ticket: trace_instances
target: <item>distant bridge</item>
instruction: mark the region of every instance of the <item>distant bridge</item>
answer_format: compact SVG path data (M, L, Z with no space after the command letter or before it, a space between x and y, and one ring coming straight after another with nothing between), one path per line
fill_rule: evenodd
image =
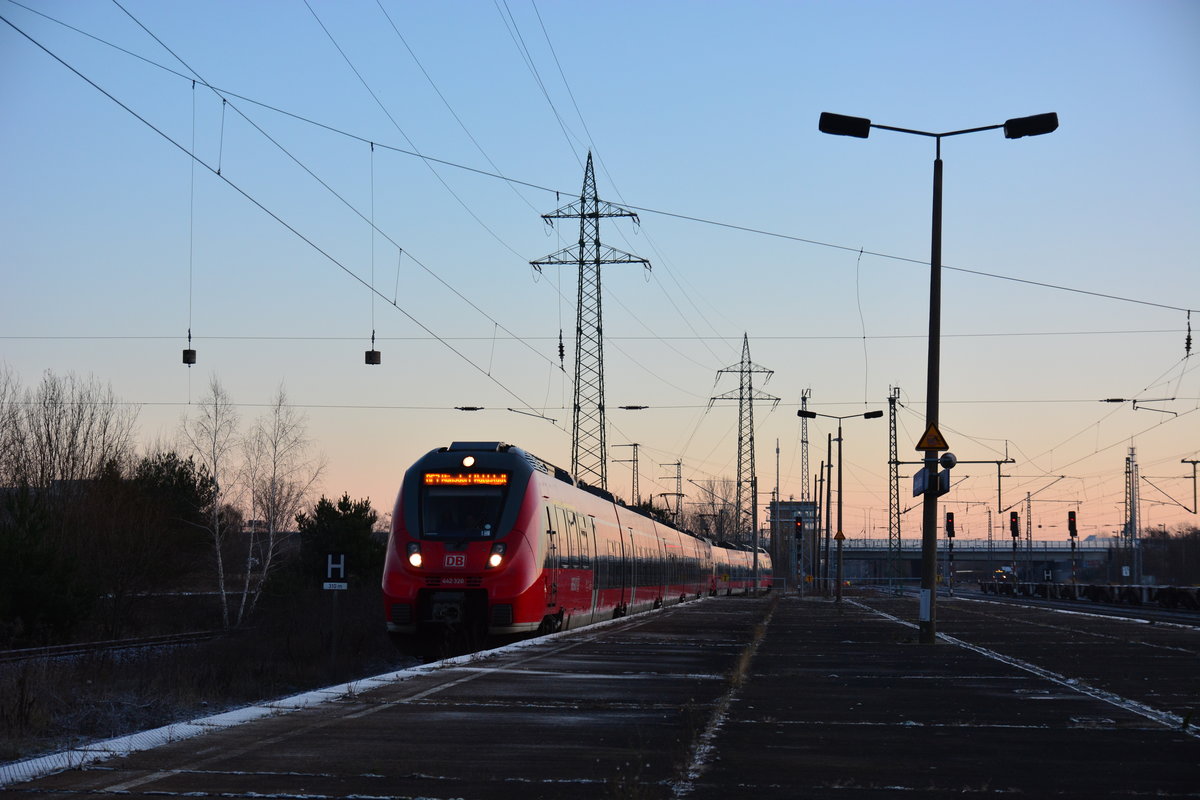
M1018 539L1014 558L1013 538L1006 536L991 540L976 538L957 538L953 539L954 570L961 579L985 578L996 568L1015 566L1022 580L1070 580L1073 554L1077 569L1094 568L1108 563L1116 543L1106 540L1077 541L1073 552L1070 540L1032 540ZM894 577L904 578L919 576L922 556L922 541L916 538L902 539L899 552L890 552L887 538L848 538L843 541L843 556L846 577L860 580L884 578L890 574L889 564L894 558L900 573ZM946 537L937 539L937 560L939 572L944 571L949 562L950 550ZM836 544L831 542L830 557L835 558Z
M1001 557L1012 554L1012 538L1006 535L992 540L955 538L953 549L956 556L968 556L974 559L991 551ZM889 540L876 538L847 538L843 542L843 557L857 559L888 558L889 553ZM1035 558L1070 557L1072 552L1070 540L1035 540L1028 542L1019 538L1017 549L1020 554L1032 553ZM1077 541L1075 552L1078 558L1104 556L1114 544L1108 541ZM900 552L904 558L919 558L922 548L922 540L917 538L901 540ZM948 553L948 540L940 536L937 541L938 553Z

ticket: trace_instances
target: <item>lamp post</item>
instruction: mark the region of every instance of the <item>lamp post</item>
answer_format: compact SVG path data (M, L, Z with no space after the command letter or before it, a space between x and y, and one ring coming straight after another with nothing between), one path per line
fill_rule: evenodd
M1057 113L1047 113L1026 117L1009 119L1005 123L940 133L874 124L868 119L823 112L819 120L819 130L824 133L867 139L872 128L935 138L936 143L933 182L930 288L926 406L926 432L917 449L923 450L927 481L923 501L922 534L922 567L919 621L921 643L932 644L936 642L936 615L937 501L939 485L937 478L938 450L947 449L938 429L940 370L942 195L942 161L940 152L941 140L947 137L1003 128L1006 138L1013 139L1050 133L1058 128Z
M842 603L843 565L843 543L844 539L843 526L842 455L842 420L861 417L867 419L882 418L883 412L878 410L857 414L838 416L818 413L802 409L797 412L797 416L810 419L822 417L838 420L838 428L837 439L838 447L837 470L837 489L838 493L837 512L837 532L834 538L837 544L835 603Z

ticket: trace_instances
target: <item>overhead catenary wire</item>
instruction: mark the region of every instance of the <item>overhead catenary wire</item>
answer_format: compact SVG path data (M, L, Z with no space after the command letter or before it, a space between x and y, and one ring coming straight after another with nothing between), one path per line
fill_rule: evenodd
M378 96L337 41L308 1L304 0L305 5L338 52L372 98L388 118L399 133L419 155L419 149ZM499 236L463 199L434 167L430 160L422 160L430 171L461 207L499 244L520 258L521 254Z
M607 167L606 161L591 132L578 101L559 59L551 37L536 3L531 0L531 4L564 87L570 99L586 137L589 149L595 156L596 161L616 193L617 199L624 203L624 198L616 182ZM647 233L645 237L656 257L656 261L665 270L683 297L696 312L696 316L704 320L712 331L716 329L701 310L684 287L671 262L657 245L653 238ZM657 284L681 320L693 333L697 333L691 317L680 309L673 295L662 283L658 276L651 272L648 277ZM720 357L702 340L716 363L724 363L730 359ZM634 250L624 230L618 228L618 235ZM714 370L713 363L706 367ZM737 351L735 346L730 350Z
M192 350L193 305L194 297L194 265L195 243L195 173L196 165L194 160L189 160L189 199L188 242L188 299L187 350ZM191 148L195 153L196 137L196 112L195 81L193 81L191 96Z
M928 260L830 242L819 239L717 220L702 216L637 205L622 200L622 205L632 210L756 235L849 252L928 267ZM1152 301L1126 296L950 265L943 263L942 269L982 277L1110 300L1187 313L1196 312L1200 313L1200 309ZM504 181L542 192L571 195L575 193L468 165L377 141L376 146L389 151L482 176ZM235 98L334 134L366 143L371 141L370 137L357 134L216 85L199 80L200 84L225 96ZM14 5L182 79L190 81L195 77L186 75L14 0L8 0ZM13 23L5 18L5 22L14 27ZM35 40L22 31L31 41Z
M1060 336L1111 336L1175 334L1174 330L1149 329L1143 330L995 332L943 334L943 339L1030 337L1042 338ZM174 338L170 335L144 334L117 335L104 334L0 334L0 339L61 340L151 339ZM256 340L331 341L357 338L352 336L286 334L272 335L252 335L219 334L196 339ZM618 334L605 337L607 341L654 341L665 342L709 340L731 342L740 341L741 336L691 336ZM815 342L860 341L861 335L837 335L816 334L812 335L762 335L754 337L756 341ZM926 339L924 334L879 334L866 337L871 341ZM556 336L538 336L518 335L501 326L512 340L523 342L554 340ZM473 335L449 335L442 337L449 341L465 341L492 337ZM399 341L420 339L413 336L379 337ZM495 323L489 316L488 321Z
M501 11L499 1L496 6L516 46L556 119L572 151L579 160L572 137L538 69L532 53L506 0ZM535 3L534 10L550 53L587 139L589 150L598 153L598 149L589 129L578 100L568 81L548 32ZM610 302L615 302L628 312L631 318L638 324L650 331L643 317L629 310L622 301L607 289L601 289ZM622 351L624 355L654 378L678 389L663 378L660 372L643 364L626 351ZM668 301L685 324L695 333L695 329L690 319L678 306L670 292L664 292ZM666 345L682 358L697 363L687 355L671 345ZM602 170L612 180L605 165L601 163ZM705 347L716 357L708 343L704 343ZM628 237L618 229L619 234L628 242ZM662 253L651 243L660 258ZM559 287L560 307L561 314L561 287ZM712 365L698 365L710 369ZM563 349L560 341L560 355ZM604 339L611 341L610 336ZM661 282L657 283L662 288Z
M687 338L693 341L720 341L720 337L679 337L682 338ZM1023 333L1015 332L1013 333L996 333L990 336L1029 336L1034 333ZM1097 331L1097 335L1117 335L1121 332L1111 331ZM1086 335L1087 332L1071 332L1069 333L1062 333L1062 335ZM646 337L649 338L672 339L677 337ZM447 341L456 341L456 337L445 337ZM989 336L987 332L980 335L961 335L964 336ZM924 335L914 335L909 338L924 338ZM862 254L862 249L858 248L853 248L853 250ZM1012 402L1040 402L1038 401L1009 401ZM991 402L989 401L961 401L964 402ZM1076 402L1074 401L1048 401L1051 402ZM191 167L194 171L194 161L191 161ZM831 337L811 337L814 338L833 338ZM775 338L773 337L755 337L758 338ZM398 282L398 265L397 267L397 284ZM808 337L793 337L796 338L810 338ZM220 164L218 164L218 170L220 170ZM914 263L920 263L920 261L914 261ZM874 341L875 337L869 337ZM846 338L857 338L855 337L843 337ZM732 339L734 337L724 337ZM194 153L194 145L192 150ZM423 158L426 156L418 156Z
M377 5L389 24L396 36L403 45L434 91L442 101L448 111L465 134L479 152L498 175L504 174L477 139L471 132L456 111L406 39L401 33L397 25L380 0L376 0ZM517 190L518 182L504 181L522 201L537 214L537 209L526 197Z
M400 251L398 258L403 256L404 251L403 247L384 231L375 226L373 219L369 218L327 182L314 172L309 167L253 120L234 104L233 109L272 144L283 153L349 210L372 227L374 233L386 239ZM495 325L500 323L448 282L439 274L409 252L409 258L428 274ZM213 87L209 84L185 62L181 59L164 43L131 14L121 6L117 0L112 1L142 28L149 35L197 77L190 80L196 81L214 91L224 101L223 92ZM373 151L376 146L385 147L363 137L352 137L361 143L370 145ZM545 358L544 354L537 351L525 342L523 342L529 349L540 357ZM410 154L423 158L427 161L438 161L435 159L427 159L419 153L414 152ZM500 325L501 329L508 333L512 334L507 327ZM396 304L397 291L391 304ZM397 276L397 286L398 288L399 275L398 271ZM520 337L513 336L516 340L521 341ZM32 38L25 34L32 42ZM169 69L174 74L179 74Z
M546 101L580 169L584 168L584 163L572 140L572 136L565 122L553 101L545 84L535 64L514 17L505 0L502 9L500 0L492 0L526 67L537 84L542 95Z
M370 246L370 283L373 290L370 295L371 337L372 352L375 347L376 326L375 321L375 302L378 292L374 291L376 285L375 276L375 246L376 242L375 205L375 174L374 143L370 143L370 224L369 228Z
M286 229L348 276L387 301L374 287L336 258L271 210L226 176L217 174L214 168L117 98L24 32L1 14L0 19L65 67L161 137L223 182ZM441 337L424 323L398 304L389 302L390 305L505 392L525 407L533 410L534 406L501 381L493 376L446 340Z

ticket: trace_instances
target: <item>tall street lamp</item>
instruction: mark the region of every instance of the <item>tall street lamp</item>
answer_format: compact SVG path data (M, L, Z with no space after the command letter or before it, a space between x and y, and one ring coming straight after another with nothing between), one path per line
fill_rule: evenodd
M948 449L938 427L940 366L941 266L942 211L942 164L940 148L942 138L1003 128L1006 138L1013 139L1050 133L1058 128L1057 113L1048 113L1008 120L1002 124L938 133L874 124L868 119L823 112L819 120L819 131L826 133L866 139L874 128L935 138L936 145L933 180L933 193L926 413L926 432L916 448L924 452L926 482L923 503L922 538L922 565L919 622L921 643L932 644L936 641L936 614L937 500L940 483L937 479L938 451Z
M842 603L843 565L843 542L845 538L843 531L842 446L842 420L861 417L867 419L872 419L882 417L883 413L880 409L859 414L839 416L818 413L802 409L797 412L798 417L811 419L822 417L838 420L838 430L837 439L838 447L837 468L838 472L837 483L838 500L837 505L837 532L834 538L837 543L835 603Z

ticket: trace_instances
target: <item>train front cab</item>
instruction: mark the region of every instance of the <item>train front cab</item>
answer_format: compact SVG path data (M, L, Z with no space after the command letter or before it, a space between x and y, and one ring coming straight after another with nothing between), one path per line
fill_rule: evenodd
M521 617L545 595L538 583L542 556L537 538L526 536L536 504L529 501L530 470L527 463L507 453L469 443L431 452L407 472L396 502L383 577L383 592L388 631L399 645L417 635L461 631L479 640L490 632L520 632L537 629L539 623L521 624Z

